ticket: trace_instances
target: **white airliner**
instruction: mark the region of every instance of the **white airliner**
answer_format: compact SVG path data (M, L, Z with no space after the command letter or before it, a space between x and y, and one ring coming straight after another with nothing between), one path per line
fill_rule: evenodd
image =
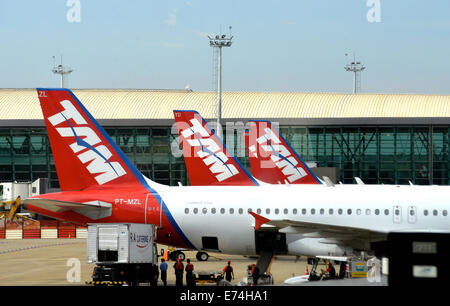
M70 90L54 89L38 89L39 96L54 157L62 192L41 195L27 199L28 209L48 216L81 224L108 222L129 222L154 224L158 226L158 243L193 249L217 251L229 254L254 255L266 250L274 251L278 254L301 255L349 255L358 250L370 251L370 243L385 239L389 232L418 232L450 233L450 227L450 188L437 186L380 186L376 188L365 188L360 186L341 188L327 186L326 184L286 185L248 184L248 186L165 186L152 181L142 175L73 94ZM206 161L212 173L218 180L237 175L228 163L232 159L224 158L212 145L204 151L203 159L217 156ZM209 137L207 129L192 125L190 138L204 144L203 139Z

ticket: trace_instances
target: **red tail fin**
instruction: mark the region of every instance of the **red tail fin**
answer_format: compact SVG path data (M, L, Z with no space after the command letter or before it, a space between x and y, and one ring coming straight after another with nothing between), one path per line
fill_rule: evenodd
M274 129L269 121L250 121L250 131L245 133L245 140L250 164L254 177L259 180L272 184L284 183L295 184L321 184L320 180L315 176L309 168L276 130Z
M78 190L96 186L107 186L111 184L137 183L144 178L132 164L118 146L114 143L103 129L84 107L71 91L66 89L38 89L37 90L49 138L61 189L65 191Z
M236 185L259 185L237 160L231 156L221 141L212 131L200 115L195 111L183 111L175 110L174 114L179 133L188 174L191 185Z

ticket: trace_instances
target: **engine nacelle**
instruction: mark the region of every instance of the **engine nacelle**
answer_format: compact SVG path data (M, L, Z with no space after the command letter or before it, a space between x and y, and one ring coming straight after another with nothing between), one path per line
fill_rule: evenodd
M324 243L321 238L302 238L288 243L288 253L292 255L315 256L341 256L350 255L354 252L352 248L337 244L329 243L328 242Z

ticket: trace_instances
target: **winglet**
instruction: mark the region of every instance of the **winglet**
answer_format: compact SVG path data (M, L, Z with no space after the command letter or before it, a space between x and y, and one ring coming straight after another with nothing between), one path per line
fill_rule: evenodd
M356 181L358 185L365 185L365 184L362 180L361 178L357 177L355 177L355 181Z
M323 178L325 182L328 187L334 187L335 185L331 180L329 177L325 176L323 176Z
M262 225L270 221L270 219L268 219L257 214L253 212L249 212L255 219L255 228L256 230L260 229Z

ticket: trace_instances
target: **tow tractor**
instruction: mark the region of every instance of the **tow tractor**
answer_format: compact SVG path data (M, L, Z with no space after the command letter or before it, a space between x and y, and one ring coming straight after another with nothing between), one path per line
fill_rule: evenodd
M309 273L307 269L306 275L295 276L291 278L285 280L284 283L292 285L299 284L304 282L313 281L321 281L335 279L342 279L346 277L350 277L349 271L347 269L347 263L351 262L351 258L347 257L327 256L317 256L312 258L308 258L308 264L312 265L311 271ZM332 261L340 263L339 271L337 271L334 278L332 278L322 270L318 274L317 269L321 259L326 263Z
M347 264L351 259L347 257L325 256L318 256L313 259L312 260L313 264L308 280L311 281L329 280L334 279L342 279L347 276L348 278L348 275L346 275L346 268ZM332 277L328 274L326 274L322 269L320 273L321 274L317 273L317 268L319 263L321 259L325 260L325 262L330 262L332 261L337 262L340 264L340 268L338 272L336 272L334 277Z

